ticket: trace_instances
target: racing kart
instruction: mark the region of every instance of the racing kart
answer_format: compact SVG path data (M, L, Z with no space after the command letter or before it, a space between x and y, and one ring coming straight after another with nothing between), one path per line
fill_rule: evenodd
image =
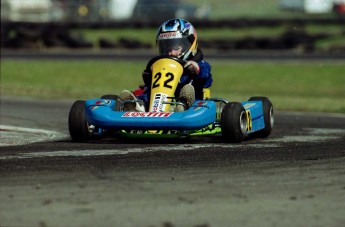
M152 70L152 77L149 107L145 112L132 112L124 111L124 105L129 102L143 102L140 100L122 100L116 95L105 95L100 98L85 100L76 100L70 109L68 123L70 136L74 142L84 142L109 136L144 137L150 137L155 138L159 137L166 138L187 137L205 135L220 135L225 142L231 142L238 143L244 140L247 136L256 137L268 137L273 129L274 119L273 105L267 97L252 97L248 101L240 102L230 102L224 99L218 98L211 98L209 90L205 88L203 100L196 100L189 108L184 111L180 112L175 111L177 105L184 105L184 103L178 101L174 95L176 89L184 69L185 62L175 57L167 56L158 56L153 58L148 63L146 68Z

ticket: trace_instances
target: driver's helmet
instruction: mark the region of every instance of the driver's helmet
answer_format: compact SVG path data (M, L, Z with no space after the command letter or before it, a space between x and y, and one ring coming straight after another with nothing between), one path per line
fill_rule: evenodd
M196 31L191 23L183 19L170 19L162 24L159 28L157 33L156 40L159 50L159 54L163 55L167 55L171 50L173 48L177 46L181 46L182 50L181 54L176 57L185 60L190 60L197 52L197 35Z

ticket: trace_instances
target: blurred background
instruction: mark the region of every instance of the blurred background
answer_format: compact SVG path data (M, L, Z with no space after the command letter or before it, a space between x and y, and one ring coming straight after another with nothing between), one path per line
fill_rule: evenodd
M305 14L322 14L332 16L336 15L341 16L345 14L345 0L258 0L246 1L234 0L230 1L222 0L125 0L1 0L1 20L6 21L43 22L60 21L87 22L113 21L134 20L143 20L147 21L158 20L163 20L175 17L182 17L188 19L220 19L238 17L292 17L296 16L300 17L304 14L296 14L296 12L302 12Z
M182 17L190 21L197 28L199 45L212 65L214 81L212 88L212 96L233 100L245 100L251 96L268 96L279 110L291 110L335 112L345 113L344 95L345 23L345 0L141 0L1 0L1 96L31 97L40 98L81 98L100 97L104 94L118 94L124 89L135 89L141 82L141 73L148 60L157 54L155 39L157 28L163 21L175 17Z
M344 52L345 46L345 0L253 0L249 1L235 0L111 0L1 0L1 48L8 49L36 49L40 50L58 48L129 49L151 49L155 47L155 32L158 26L165 20L176 17L184 18L191 21L196 27L199 34L200 44L206 49L223 51L234 50L292 50L300 52Z

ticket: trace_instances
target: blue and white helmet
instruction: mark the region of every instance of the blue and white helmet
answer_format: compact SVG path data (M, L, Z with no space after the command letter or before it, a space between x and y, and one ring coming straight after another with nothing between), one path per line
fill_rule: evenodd
M164 55L168 54L171 49L176 46L182 46L182 53L177 57L184 60L188 60L192 58L197 52L197 34L195 29L191 23L183 19L176 18L178 19L171 19L165 22L159 27L156 38L156 43L158 46L160 55Z

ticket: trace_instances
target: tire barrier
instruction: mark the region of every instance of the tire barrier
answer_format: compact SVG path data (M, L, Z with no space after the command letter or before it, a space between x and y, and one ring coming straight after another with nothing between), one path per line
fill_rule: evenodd
M209 21L192 21L196 26L205 28L212 27L234 28L245 27L260 27L285 26L293 29L288 29L281 35L277 37L244 37L236 39L226 38L200 39L199 44L205 48L220 50L278 50L299 49L305 52L311 52L315 50L315 43L322 39L328 39L336 36L325 32L317 34L309 34L302 30L295 30L292 28L298 26L303 28L306 24L313 24L326 25L343 23L345 21L335 18L329 19L242 19ZM55 48L53 47L74 48L93 48L95 44L87 40L81 36L72 34L70 29L81 28L93 29L116 28L122 28L126 27L139 28L158 27L156 22L127 21L122 23L114 22L90 23L35 23L13 22L1 22L1 48L26 49ZM111 40L100 38L98 41L98 46L103 49L115 48L134 49L148 49L153 48L151 44L145 43L139 40L124 38L117 40ZM339 46L329 48L338 52L344 51L345 46Z

